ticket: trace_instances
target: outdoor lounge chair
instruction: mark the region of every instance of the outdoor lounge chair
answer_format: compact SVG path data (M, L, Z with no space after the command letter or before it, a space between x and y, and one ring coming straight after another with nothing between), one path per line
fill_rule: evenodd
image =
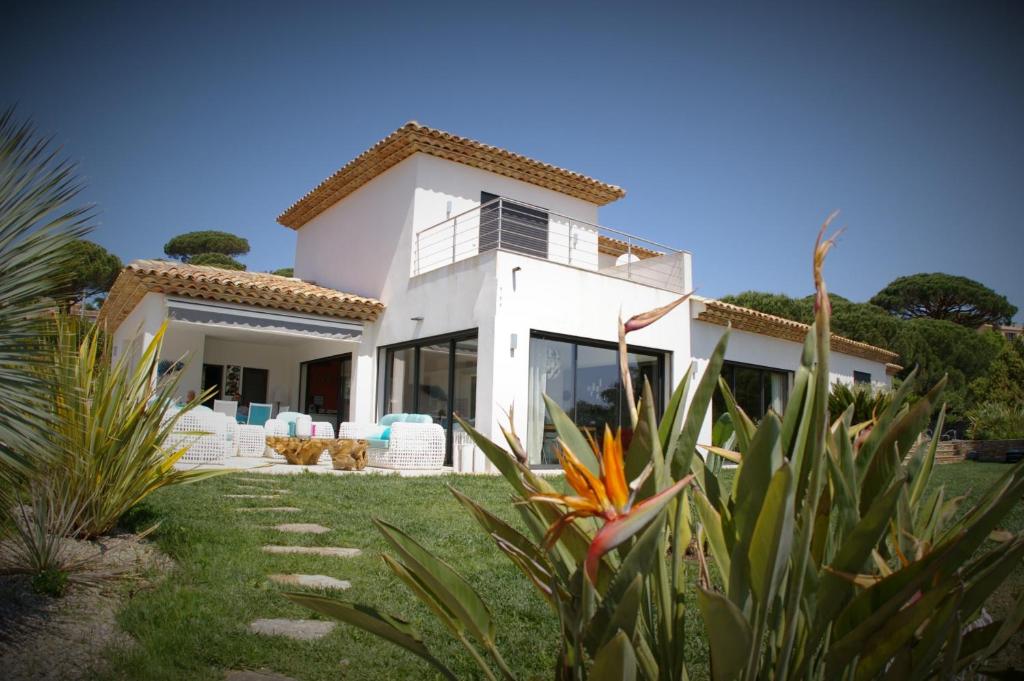
M226 458L234 454L236 445L235 432L233 428L234 422L223 414L215 412L206 407L199 406L194 408L180 417L175 424L173 429L164 442L163 447L168 450L176 450L183 447L188 447L185 453L178 462L196 464L223 463ZM164 416L165 422L175 414L176 410L168 410Z
M263 426L268 419L270 419L272 412L272 405L264 403L249 403L248 412L247 424L252 425Z
M369 444L367 452L369 466L383 468L406 469L435 469L443 467L445 452L445 431L440 425L433 423L430 416L418 414L387 414L376 424L342 423L337 437L349 439L367 439Z
M238 410L238 402L234 400L214 400L213 411L223 414L234 420L236 419Z

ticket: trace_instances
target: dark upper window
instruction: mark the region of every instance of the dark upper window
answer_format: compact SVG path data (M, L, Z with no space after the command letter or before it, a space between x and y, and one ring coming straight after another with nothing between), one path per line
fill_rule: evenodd
M871 374L867 372L858 371L854 371L853 376L854 384L857 385L865 384L870 385L871 383Z
M548 232L549 216L546 211L503 198L499 203L497 195L481 191L479 252L500 248L544 258L548 256Z

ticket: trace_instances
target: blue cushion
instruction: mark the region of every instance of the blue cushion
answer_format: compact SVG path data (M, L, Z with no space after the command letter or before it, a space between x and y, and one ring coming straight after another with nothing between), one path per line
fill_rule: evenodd
M366 440L369 448L386 449L389 447L389 440L384 440L376 438L370 438Z
M386 414L381 418L379 423L384 426L388 426L396 422L400 422L405 420L406 416L405 414Z
M287 422L288 428L288 437L296 437L296 420L292 420Z
M379 435L377 439L384 440L390 440L391 430L390 426L383 429L383 430Z
M406 422L410 423L429 424L433 422L431 416L424 414L407 414L405 420Z

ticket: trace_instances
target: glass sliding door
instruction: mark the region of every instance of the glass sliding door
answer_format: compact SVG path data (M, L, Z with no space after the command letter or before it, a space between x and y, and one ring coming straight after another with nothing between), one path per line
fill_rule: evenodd
M581 429L599 440L606 425L614 431L621 426L626 444L632 436L627 404L619 374L617 349L611 344L566 339L535 333L530 341L527 447L531 465L545 466L557 464L557 436L553 425L547 416L543 399L544 395L558 404ZM664 353L630 349L627 356L633 386L637 398L641 393L645 377L650 383L657 413L661 413L664 398L663 391L666 357Z
M416 384L415 367L415 348L405 348L388 352L388 366L391 389L387 397L385 413L410 413L415 411L415 388Z
M300 376L301 382L301 402L299 406L300 412L312 416L314 421L328 421L336 427L341 423L349 419L350 410L352 354L343 355L315 360L303 363Z
M447 429L449 418L449 373L451 349L449 342L441 342L419 347L420 366L418 387L417 385L418 401L414 412L431 416L435 422Z
M430 339L388 348L384 357L384 387L381 413L412 413L428 415L446 430L447 460L450 464L452 450L454 413L471 423L475 421L477 374L477 340L475 331L446 337Z
M564 411L571 414L575 407L575 381L573 368L575 359L575 346L568 342L535 337L530 340L528 414L528 449L531 465L551 465L557 463L556 450L557 445L555 429L547 414L543 398L545 394Z

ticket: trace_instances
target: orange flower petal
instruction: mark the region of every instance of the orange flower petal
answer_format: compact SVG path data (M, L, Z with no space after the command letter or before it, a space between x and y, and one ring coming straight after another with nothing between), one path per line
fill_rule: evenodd
M613 438L610 428L606 425L604 434L603 453L601 459L602 476L605 488L609 498L616 511L620 513L624 512L628 504L630 491L625 477L623 448L620 428Z
M565 445L561 444L558 455L562 466L566 474L566 479L579 495L591 499L602 508L611 508L604 485L601 480L593 475L586 466L582 464Z

